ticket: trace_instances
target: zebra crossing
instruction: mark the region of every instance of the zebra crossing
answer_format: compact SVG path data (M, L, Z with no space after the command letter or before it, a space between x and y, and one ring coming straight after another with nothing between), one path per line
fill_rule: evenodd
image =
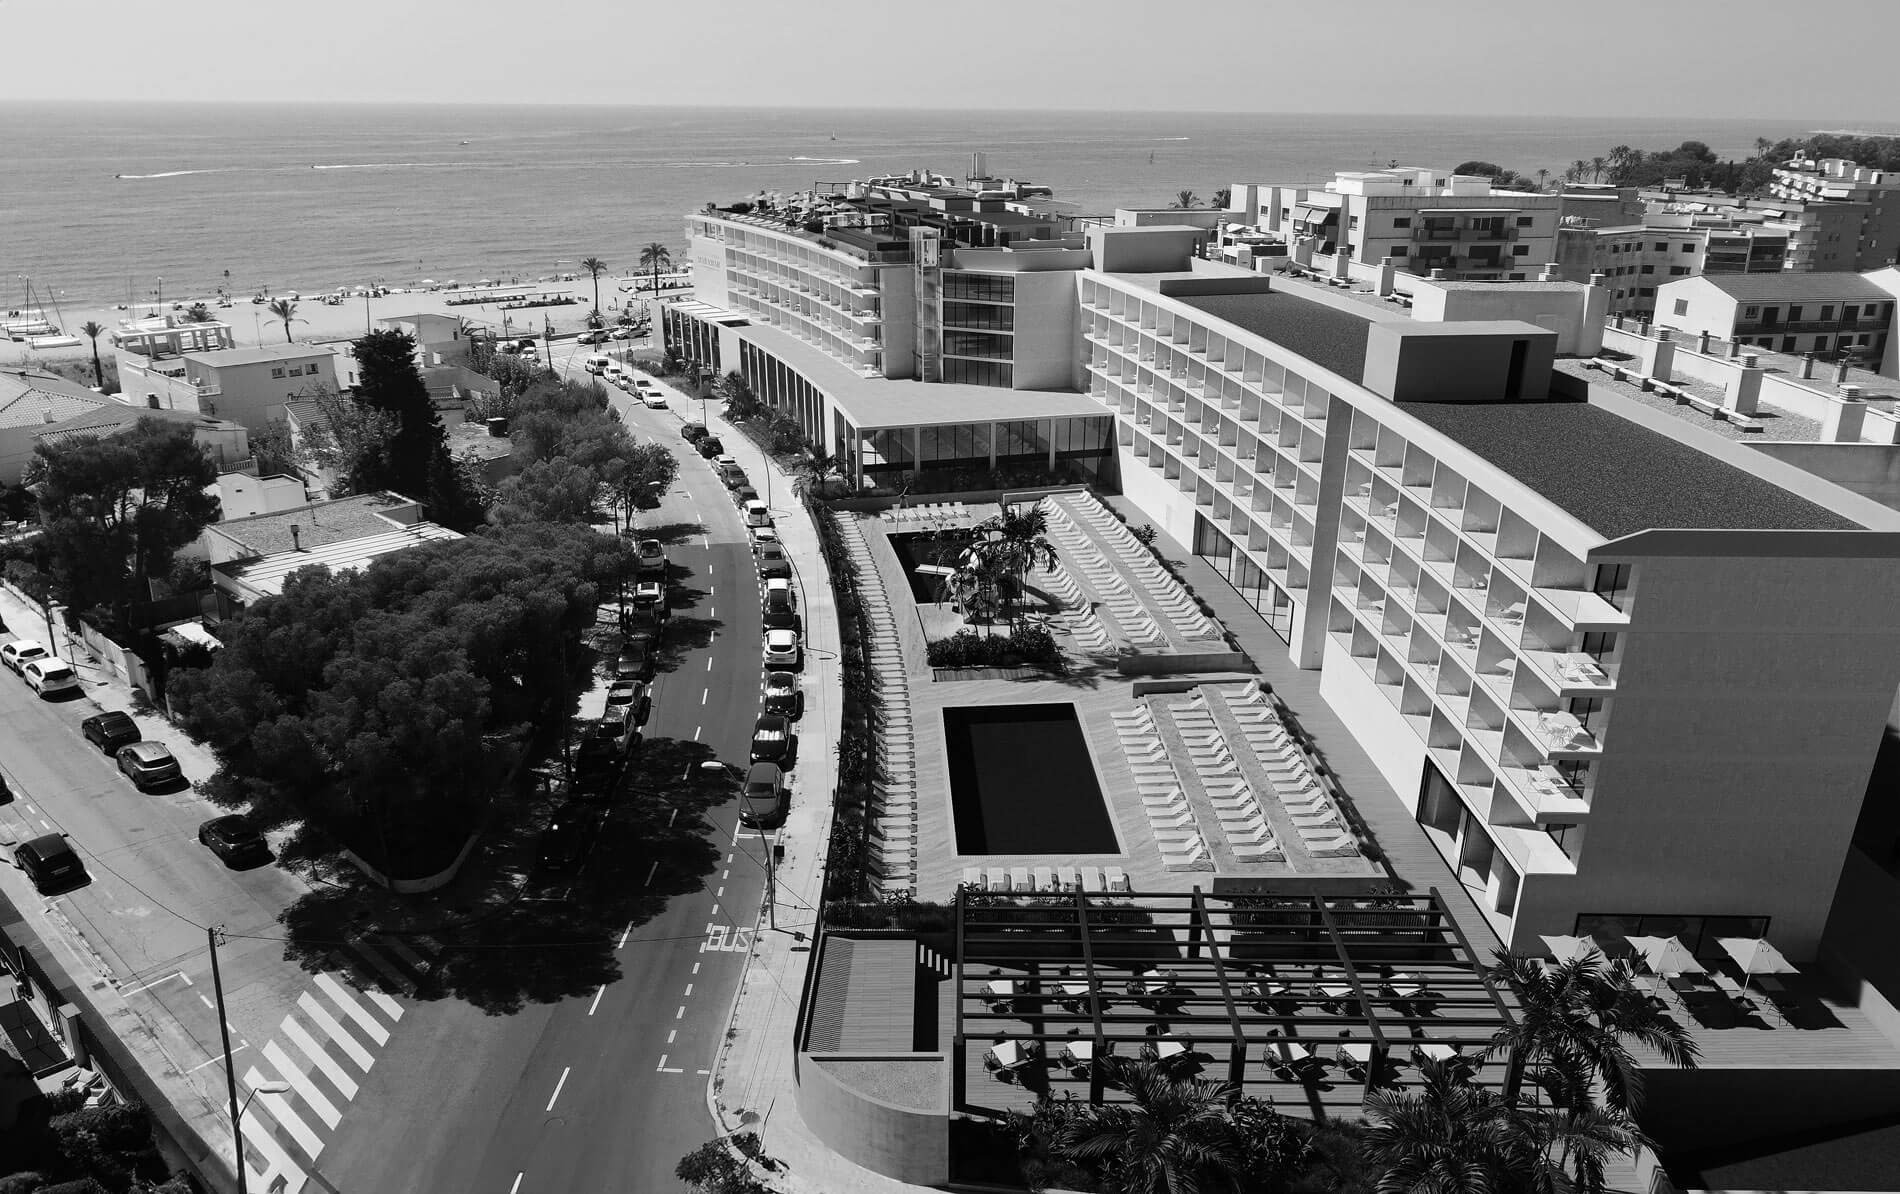
M241 1097L251 1096L239 1121L248 1189L299 1194L310 1180L305 1168L313 1166L375 1061L405 1013L405 1005L377 985L410 994L429 971L429 963L406 943L387 937L355 941L335 961L358 979L372 979L361 986L347 984L331 973L320 971L298 995L294 1007L240 1075Z

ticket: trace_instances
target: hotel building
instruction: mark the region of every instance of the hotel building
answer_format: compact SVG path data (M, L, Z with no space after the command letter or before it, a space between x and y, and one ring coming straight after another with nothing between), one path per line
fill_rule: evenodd
M905 236L806 232L723 212L688 219L702 304L667 311L668 343L698 360L744 373L765 400L799 418L817 444L847 458L853 484L895 488L932 470L1036 459L1123 494L1152 522L1220 571L1284 642L1288 662L1321 672L1321 689L1507 944L1534 954L1541 934L1604 932L1677 934L1694 950L1721 936L1764 936L1797 960L1814 957L1900 674L1900 634L1885 609L1900 578L1900 514L1552 368L1569 305L1600 322L1602 288L1554 281L1524 286L1530 318L1441 322L1375 302L1195 258L1201 229L1090 227L1084 241L1030 241L970 254L915 226ZM1554 240L1555 196L1516 196L1523 209L1466 195L1461 219L1509 232L1526 218L1544 261ZM1350 192L1335 194L1339 236L1395 239ZM949 360L992 363L989 373L947 380ZM1420 218L1447 203L1435 196L1410 209Z
M1798 223L1816 227L1801 238L1790 264L1790 269L1873 270L1900 260L1900 172L1875 170L1845 159L1797 160L1774 170L1767 205L1781 200L1797 206L1786 215Z

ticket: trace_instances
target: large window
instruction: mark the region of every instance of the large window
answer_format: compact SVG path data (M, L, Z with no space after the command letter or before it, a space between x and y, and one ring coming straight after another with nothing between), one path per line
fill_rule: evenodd
M942 323L947 328L964 328L986 330L1012 331L1014 322L1014 307L1007 305L959 302L945 302L942 307Z
M1006 334L953 330L947 329L943 332L942 352L945 357L967 357L1007 361L1012 358L1012 338Z
M1010 303L1014 301L1014 280L1012 276L943 271L943 297L946 301L965 300Z
M922 427L918 429L918 463L920 467L944 467L987 468L989 463L989 428L987 424L960 424L951 426Z
M1050 445L1039 419L995 423L997 460L999 464L1010 463L1046 464Z
M946 357L941 361L940 370L941 381L949 383L981 385L1003 388L1011 388L1013 384L1013 367L1006 361L976 360L957 357Z
M1630 951L1625 939L1632 936L1676 937L1700 960L1722 960L1728 957L1718 942L1725 937L1757 940L1765 937L1770 921L1768 917L1696 916L1644 914L1580 914L1575 921L1575 935L1592 937L1611 957L1623 956Z
M1294 602L1278 584L1229 538L1203 516L1196 514L1194 554L1208 563L1243 597L1282 641L1290 641L1295 610Z
M1487 834L1483 822L1467 808L1451 782L1428 760L1422 778L1416 820L1429 831L1427 836L1475 899L1489 910L1512 917L1521 877Z

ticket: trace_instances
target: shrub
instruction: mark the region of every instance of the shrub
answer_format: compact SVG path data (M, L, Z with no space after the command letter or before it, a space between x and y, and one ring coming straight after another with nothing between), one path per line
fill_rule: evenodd
M981 634L966 629L928 645L928 662L932 667L957 668L1008 667L1026 664L1055 669L1061 667L1062 655L1053 635L1041 626L1028 626L1006 635Z
M1139 526L1131 528L1131 532L1135 538L1145 546L1152 549L1158 535L1157 529L1150 524L1145 523Z

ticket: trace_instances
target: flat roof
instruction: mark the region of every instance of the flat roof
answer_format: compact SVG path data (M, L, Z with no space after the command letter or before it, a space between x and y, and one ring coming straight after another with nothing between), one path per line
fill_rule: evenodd
M1398 408L1467 447L1606 538L1614 539L1653 529L1861 529L1863 525L1751 473L1599 407L1583 402L1492 402L1448 403L1404 402Z
M1020 390L958 383L930 383L909 379L866 378L835 359L774 328L750 325L732 329L742 338L777 357L826 392L860 430L1065 417L1110 417L1112 412L1095 398L1071 391Z
M1879 301L1892 300L1895 296L1857 273L1839 272L1770 272L1766 273L1701 275L1709 284L1738 299L1756 301L1854 299Z
M1274 291L1227 295L1216 294L1172 296L1183 303L1292 350L1307 359L1357 384L1363 381L1368 332L1374 318L1309 300L1279 288ZM1134 280L1142 275L1114 275Z
M266 345L199 352L189 351L181 354L197 362L217 367L262 363L316 356L329 357L335 354L330 348L316 345L290 343L279 345Z
M306 553L325 545L359 539L391 530L401 526L379 512L391 508L409 508L416 503L395 493L378 492L301 505L288 509L214 523L209 529L261 557L302 547Z
M283 551L257 559L219 564L215 568L260 594L281 595L285 581L293 573L307 567L324 566L334 573L362 570L379 557L428 542L460 540L464 536L429 521L407 526L392 526L385 522L385 532L329 543L312 549Z

